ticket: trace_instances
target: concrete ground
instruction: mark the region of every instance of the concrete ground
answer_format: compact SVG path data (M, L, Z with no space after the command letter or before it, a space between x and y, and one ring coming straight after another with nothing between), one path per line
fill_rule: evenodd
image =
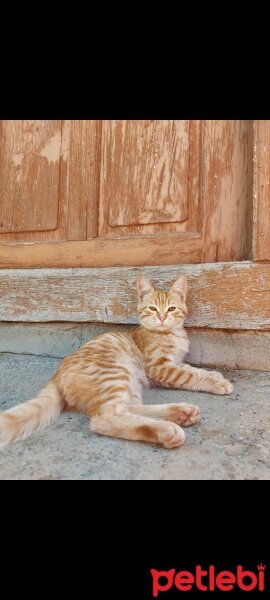
M187 439L183 447L172 450L162 449L149 444L107 438L90 432L87 417L75 414L64 413L54 425L24 441L15 444L0 451L0 480L7 480L139 480L167 480L270 479L270 373L254 371L222 371L234 384L235 390L231 396L223 397L202 393L166 390L150 390L145 393L145 403L185 401L199 405L201 409L201 422L197 426L186 429ZM0 411L33 397L59 365L60 359L35 356L1 353L0 358Z

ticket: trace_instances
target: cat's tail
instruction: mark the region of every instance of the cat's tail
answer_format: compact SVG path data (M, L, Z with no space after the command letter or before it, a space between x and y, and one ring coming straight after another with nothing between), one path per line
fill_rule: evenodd
M35 431L40 430L51 424L57 419L64 407L64 402L57 386L53 381L50 381L35 398L29 401L18 405L4 412L0 413L0 447L3 447L10 443L14 442L20 439L25 439Z

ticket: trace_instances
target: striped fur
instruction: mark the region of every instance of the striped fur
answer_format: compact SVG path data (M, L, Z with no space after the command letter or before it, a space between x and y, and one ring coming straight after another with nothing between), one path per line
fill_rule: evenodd
M185 403L144 406L142 400L142 389L148 385L172 388L207 391L216 394L229 394L232 390L232 385L220 374L189 366L183 362L188 349L188 339L183 324L187 312L186 301L187 282L185 276L180 276L169 291L155 291L148 280L141 276L137 279L138 311L141 325L132 329L127 333L106 333L90 341L77 351L64 359L52 379L36 398L0 414L0 446L29 436L32 432L42 429L57 419L63 409L87 413L91 419L91 430L101 434L133 440L139 440L159 444L167 448L179 447L184 441L185 437L182 426L188 426L197 422L199 417L199 408Z

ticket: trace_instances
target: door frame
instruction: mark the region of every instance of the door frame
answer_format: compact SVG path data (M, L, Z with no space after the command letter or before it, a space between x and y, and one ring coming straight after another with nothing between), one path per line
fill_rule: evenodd
M253 222L252 245L252 260L257 261L270 261L270 120L255 120L253 127L254 142L253 145L253 162L254 166L253 175Z

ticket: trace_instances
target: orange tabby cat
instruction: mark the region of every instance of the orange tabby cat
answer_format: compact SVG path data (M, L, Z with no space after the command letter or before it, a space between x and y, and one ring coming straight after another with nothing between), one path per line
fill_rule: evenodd
M114 437L157 443L167 448L179 447L185 441L185 434L181 426L190 426L199 420L199 409L195 406L183 403L143 405L141 393L143 386L151 385L168 388L205 391L215 394L229 394L233 389L231 383L218 373L193 367L183 362L189 343L183 324L187 311L185 302L187 287L186 279L182 274L168 291L156 291L145 277L141 276L137 279L137 289L139 300L138 309L141 325L132 329L127 333L106 333L90 341L77 351L64 359L56 373L35 399L19 405L0 414L0 446L28 437L33 431L41 429L55 421L63 410L82 411L91 417L91 431Z

